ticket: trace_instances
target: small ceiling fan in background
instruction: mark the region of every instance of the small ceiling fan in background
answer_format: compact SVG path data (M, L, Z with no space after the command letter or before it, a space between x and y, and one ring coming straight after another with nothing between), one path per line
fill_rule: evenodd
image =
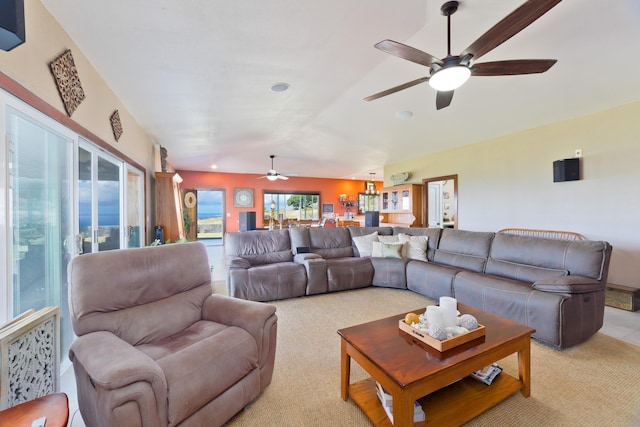
M268 180L273 181L277 180L278 179L286 180L290 179L287 177L295 174L281 174L277 172L274 168L274 161L275 155L270 155L271 161L271 169L267 171L266 175L262 176L259 177L259 179L263 178L267 178Z
M553 59L532 59L510 60L480 63L473 62L524 29L560 2L562 0L529 0L482 35L458 56L451 55L451 15L458 10L459 1L448 1L442 5L441 12L447 19L447 56L441 59L422 51L392 40L384 40L376 44L375 47L389 54L429 67L429 75L372 95L363 99L370 101L389 95L427 81L437 91L436 106L438 110L450 105L455 89L461 86L471 76L495 76L543 73L558 61Z

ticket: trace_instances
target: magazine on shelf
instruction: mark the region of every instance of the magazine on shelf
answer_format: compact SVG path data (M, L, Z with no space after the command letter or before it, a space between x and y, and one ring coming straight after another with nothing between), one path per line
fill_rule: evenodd
M377 395L390 421L393 423L393 415L392 396L376 381L377 389ZM414 422L420 422L425 421L425 414L420 404L416 400L414 403Z
M487 385L492 385L493 380L504 370L495 363L492 364L474 372L470 376L474 379L483 383Z

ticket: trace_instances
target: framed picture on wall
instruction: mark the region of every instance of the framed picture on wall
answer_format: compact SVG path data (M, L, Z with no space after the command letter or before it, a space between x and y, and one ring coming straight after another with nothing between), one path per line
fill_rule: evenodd
M254 207L254 192L253 188L234 188L234 207L239 208L250 208Z

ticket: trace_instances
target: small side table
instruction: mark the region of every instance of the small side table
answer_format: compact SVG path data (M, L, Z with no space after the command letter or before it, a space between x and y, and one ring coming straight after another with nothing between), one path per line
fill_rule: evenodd
M0 427L31 427L32 422L37 419L42 417L46 417L45 427L64 427L67 425L69 412L68 403L68 396L64 393L54 393L26 402L22 403L10 408L0 411Z

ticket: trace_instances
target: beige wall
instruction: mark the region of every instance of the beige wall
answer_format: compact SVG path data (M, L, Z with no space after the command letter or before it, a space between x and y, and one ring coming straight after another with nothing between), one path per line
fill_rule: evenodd
M67 49L71 49L85 95L85 99L71 116L73 120L145 168L147 173L147 192L150 187L150 178L154 171L154 151L151 139L139 125L66 33L38 0L25 0L26 42L8 52L0 51L0 71L13 79L55 108L64 113L65 109L60 97L48 64ZM118 108L124 132L117 143L114 138L109 117ZM150 213L149 198L147 196L147 218Z
M518 133L455 149L385 166L385 183L389 184L391 174L407 171L412 173L411 182L418 183L424 178L453 174L458 174L458 224L461 229L487 231L510 227L534 228L575 231L593 240L607 240L614 247L608 282L640 287L640 103L634 103L598 113ZM573 157L576 148L583 148L582 169L582 181L553 183L553 161Z

